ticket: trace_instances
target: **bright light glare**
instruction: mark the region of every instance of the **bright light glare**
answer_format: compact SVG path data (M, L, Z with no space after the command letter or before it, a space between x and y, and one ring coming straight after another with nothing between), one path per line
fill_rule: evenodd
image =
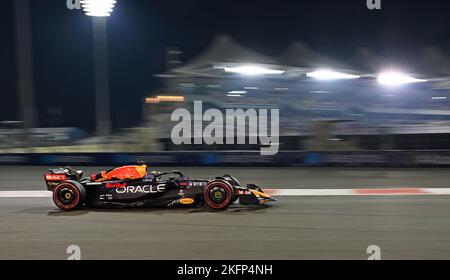
M379 75L378 78L379 83L384 85L391 86L397 86L405 84L414 83L426 82L429 80L423 79L417 79L400 72L384 72Z
M231 73L235 73L252 76L261 75L269 75L282 74L286 71L268 69L263 67L257 66L241 66L239 67L224 67L224 71Z
M163 102L183 102L185 101L185 97L183 96L158 96L156 97L149 97L145 99L145 102L148 104L157 104Z
M320 80L330 80L349 79L356 79L360 78L360 76L338 72L329 70L318 70L313 72L307 73L307 76L310 77Z
M100 17L109 17L114 8L116 3L116 0L82 0L81 2L83 10L87 16Z
M241 91L235 90L237 91L230 91L227 93L232 94L245 94L248 92L246 91Z
M242 95L238 94L227 94L228 97L242 97Z

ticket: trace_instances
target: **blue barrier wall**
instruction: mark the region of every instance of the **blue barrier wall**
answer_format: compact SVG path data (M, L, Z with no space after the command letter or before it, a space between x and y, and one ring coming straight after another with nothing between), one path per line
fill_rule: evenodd
M284 151L274 156L262 156L258 152L165 152L143 153L60 153L38 154L0 154L0 165L41 165L45 166L78 165L93 166L97 165L112 166L127 164L133 164L139 161L145 161L154 166L303 166L307 167L322 166L350 166L373 167L418 167L422 166L439 167L445 167L450 166L450 151L360 151L338 152L318 152Z

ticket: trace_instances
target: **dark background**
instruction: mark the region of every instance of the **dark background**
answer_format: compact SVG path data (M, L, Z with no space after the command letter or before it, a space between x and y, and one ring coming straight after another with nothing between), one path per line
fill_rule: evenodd
M417 1L407 0L382 0L382 10L367 10L366 0L304 0L288 1L172 0L153 1L145 0L119 0L109 22L109 47L110 79L113 122L115 128L134 126L139 122L142 97L148 92L159 87L159 82L153 75L165 71L165 46L179 46L184 53L182 60L186 61L202 52L216 34L227 33L243 45L265 54L274 55L280 53L294 40L304 41L318 51L350 63L355 63L355 50L360 47L368 47L387 58L391 57L397 61L411 61L419 50L429 46L438 47L446 51L450 48L450 37L449 2L444 0ZM40 126L49 126L47 107L63 107L61 125L79 127L89 130L94 130L94 99L91 19L79 11L66 9L66 0L31 0L32 6L33 44L35 69L36 99ZM18 120L17 105L13 0L3 0L0 15L1 22L0 57L0 91L1 97L0 120Z

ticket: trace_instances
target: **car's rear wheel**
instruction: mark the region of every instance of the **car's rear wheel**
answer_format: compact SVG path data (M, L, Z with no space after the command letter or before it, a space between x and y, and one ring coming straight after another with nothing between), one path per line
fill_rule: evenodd
M204 198L206 203L211 209L218 210L224 210L228 208L233 202L234 196L234 191L232 186L227 181L223 180L216 180L209 182L204 191Z
M86 191L84 187L79 182L73 181L65 181L57 185L53 193L53 200L56 206L61 209L69 211L70 210L74 210L78 208L85 202L86 196Z

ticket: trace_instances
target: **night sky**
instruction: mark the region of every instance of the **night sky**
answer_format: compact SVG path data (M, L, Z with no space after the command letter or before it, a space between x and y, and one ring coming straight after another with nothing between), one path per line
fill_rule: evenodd
M280 54L292 41L304 41L318 51L346 62L354 62L356 48L368 47L385 56L405 61L412 60L417 52L428 46L438 47L448 53L450 49L450 5L448 0L382 0L382 11L367 10L366 0L297 0L293 1L171 0L154 1L146 0L118 0L117 6L109 20L109 46L110 82L114 128L136 125L140 118L141 100L145 93L159 87L158 80L152 76L165 70L165 46L179 46L184 53L182 60L186 61L202 52L214 36L220 33L226 33L245 46L268 55ZM49 107L63 107L62 125L93 130L95 125L91 20L80 11L66 9L66 0L32 0L33 47L35 68L36 99L41 127L50 125L47 111ZM2 99L0 120L17 120L16 68L13 0L3 0L1 9L0 88Z

